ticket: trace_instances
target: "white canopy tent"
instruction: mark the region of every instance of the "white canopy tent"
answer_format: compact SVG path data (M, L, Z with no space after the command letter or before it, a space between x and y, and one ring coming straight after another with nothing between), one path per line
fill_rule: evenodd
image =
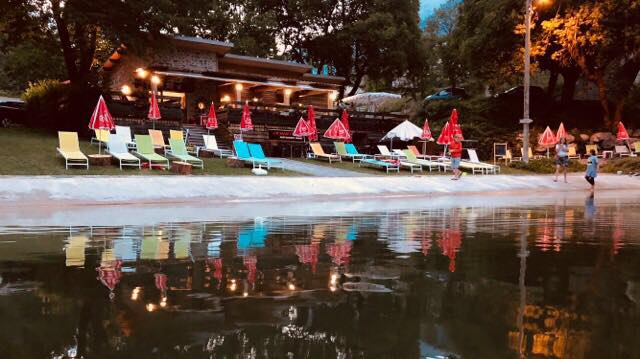
M423 130L419 127L407 120L406 120L388 132L380 141L388 140L392 141L391 142L390 148L393 149L393 139L398 139L402 141L409 141L415 138L421 138Z

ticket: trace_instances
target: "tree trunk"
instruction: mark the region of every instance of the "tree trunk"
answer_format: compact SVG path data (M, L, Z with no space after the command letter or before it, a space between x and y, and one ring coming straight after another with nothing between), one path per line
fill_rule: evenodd
M601 106L603 110L603 121L605 127L610 128L612 123L611 114L609 103L609 98L608 100L607 93L606 84L602 72L598 71L599 72L593 75L594 81L598 88L598 95Z
M555 71L551 71L550 73L550 77L548 82L547 91L547 96L552 99L556 88L559 73Z
M561 97L561 104L568 104L573 101L575 93L576 87L577 82L579 78L579 71L566 71L562 73L563 79L563 85Z
M69 33L66 23L63 18L60 6L60 1L52 0L51 5L52 12L58 32L58 34L63 52L63 56L69 79L73 83L78 82L78 74L77 70Z
M622 121L623 112L625 103L625 99L622 99L615 104L615 110L612 125L613 130L617 129L618 123Z

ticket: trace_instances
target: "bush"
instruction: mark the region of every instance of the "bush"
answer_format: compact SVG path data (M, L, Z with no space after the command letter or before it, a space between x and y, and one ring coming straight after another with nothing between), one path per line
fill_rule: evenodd
M636 157L632 158L628 158L614 159L609 160L600 168L601 172L612 173L616 173L621 170L625 174L640 173L640 157Z
M528 171L534 173L546 174L550 174L555 172L555 163L553 158L545 158L541 159L530 160L528 164L523 162L512 162L510 167L517 169ZM569 163L568 172L582 172L586 170L586 165L583 164L576 160L570 160Z

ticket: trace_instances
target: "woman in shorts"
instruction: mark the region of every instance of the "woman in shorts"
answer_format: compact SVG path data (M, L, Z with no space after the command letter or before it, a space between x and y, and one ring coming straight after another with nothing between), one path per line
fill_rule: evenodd
M555 175L554 182L558 182L558 176L560 172L563 172L564 178L564 182L567 183L567 168L569 164L568 150L568 146L566 140L563 136L555 147L556 155L555 160L556 170Z

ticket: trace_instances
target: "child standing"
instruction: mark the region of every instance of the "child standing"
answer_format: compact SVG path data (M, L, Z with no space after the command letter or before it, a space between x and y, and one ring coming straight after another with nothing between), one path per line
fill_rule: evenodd
M451 166L453 171L454 177L453 175L452 180L457 180L460 178L461 172L459 168L461 160L462 150L463 150L461 141L462 137L459 133L453 136L454 142L450 144L449 149L450 154L451 158Z
M591 191L593 192L595 188L595 178L597 177L598 165L598 159L595 150L592 149L590 152L590 156L587 162L587 168L585 173L585 177L586 181L590 183L591 187Z

